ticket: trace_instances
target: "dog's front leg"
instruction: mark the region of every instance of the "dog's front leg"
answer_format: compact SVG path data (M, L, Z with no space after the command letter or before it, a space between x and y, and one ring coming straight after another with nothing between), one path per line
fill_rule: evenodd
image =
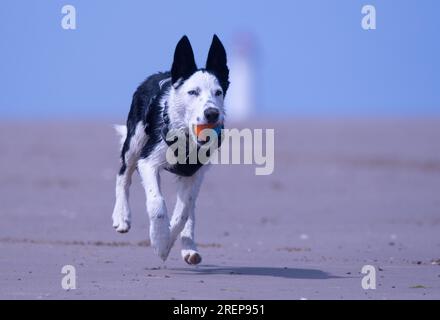
M138 168L145 191L146 195L146 204L150 222L150 240L152 246L161 259L165 261L169 252L169 242L170 236L169 221L165 201L161 193L160 186L160 179L159 170L155 163L146 159L141 159L138 163Z
M183 246L182 251L182 255L185 261L190 264L197 264L201 262L201 257L198 253L194 241L194 231L195 203L203 178L204 172L204 167L191 177L178 177L178 190L177 199L171 222L171 228L170 249L181 232L182 234L182 242Z

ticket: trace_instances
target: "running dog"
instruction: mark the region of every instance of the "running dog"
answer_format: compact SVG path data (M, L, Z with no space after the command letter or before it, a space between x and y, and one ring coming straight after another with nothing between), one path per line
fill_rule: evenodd
M203 143L197 138L198 127L213 129L220 132L225 120L224 98L229 86L229 73L225 48L218 37L214 34L205 68L199 69L196 65L192 48L188 38L184 35L176 46L171 71L151 75L138 87L134 94L126 125L115 126L121 138L121 166L116 179L116 200L112 217L113 225L117 232L124 233L129 231L131 222L131 213L129 205L129 190L132 175L136 168L139 172L146 196L146 205L150 223L150 241L157 255L165 262L175 241L180 236L182 247L181 254L184 261L189 264L199 264L202 259L198 251L194 238L195 214L195 203L202 182L203 176L209 165L201 162L193 163L188 162L172 164L167 160L166 153L171 144L167 135L170 131L183 133L189 140L199 146ZM160 185L160 174L164 169L177 176L177 201L170 221Z

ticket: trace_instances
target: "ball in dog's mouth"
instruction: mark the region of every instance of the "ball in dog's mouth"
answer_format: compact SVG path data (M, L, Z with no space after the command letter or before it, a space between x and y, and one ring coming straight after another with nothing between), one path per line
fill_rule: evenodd
M210 129L214 130L217 134L218 135L220 135L222 128L223 130L223 126L220 122L215 124L194 124L192 127L194 135L197 137L198 142L199 142L203 143L208 141L207 140L209 136L210 135L206 133L205 129Z

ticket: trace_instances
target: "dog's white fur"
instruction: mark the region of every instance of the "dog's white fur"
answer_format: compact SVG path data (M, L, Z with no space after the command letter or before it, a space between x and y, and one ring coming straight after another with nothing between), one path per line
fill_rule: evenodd
M219 122L224 122L225 112L223 106L223 95L217 96L215 94L217 90L223 91L216 77L207 72L199 71L195 73L176 90L173 87L170 91L169 97L170 105L175 106L169 110L170 122L174 128L179 128L186 127L190 124L204 124L204 115L203 113L207 108L212 107L218 108L220 112ZM192 90L196 91L200 94L196 96L185 94Z
M170 221L169 220L164 198L161 191L160 180L160 173L166 164L166 151L168 147L164 141L159 142L146 158L140 158L141 151L148 139L143 123L139 122L136 127L136 132L130 142L130 147L125 156L127 168L123 174L117 176L116 187L116 201L113 213L113 225L119 233L128 232L131 222L131 215L129 205L129 189L133 172L137 166L146 195L146 205L150 221L150 238L152 246L161 259L166 260L173 245L180 234L182 247L181 254L183 259L189 263L196 264L201 260L194 238L195 212L195 204L205 172L210 165L204 165L192 177L177 176L178 189L177 194L177 201ZM162 109L167 100L171 127L191 131L191 124L205 124L204 109L211 107L219 108L220 113L220 122L224 121L225 114L223 103L223 95L217 95L221 87L216 77L207 72L197 71L177 89L172 86L161 102ZM114 126L121 139L121 143L124 143L128 129L124 126ZM192 90L198 90L198 96L187 94Z

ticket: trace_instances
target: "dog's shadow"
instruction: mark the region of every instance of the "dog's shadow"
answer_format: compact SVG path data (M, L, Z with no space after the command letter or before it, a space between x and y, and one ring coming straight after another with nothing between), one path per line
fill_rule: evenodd
M326 272L320 270L314 269L291 268L283 267L245 267L227 266L205 265L200 265L200 266L193 268L175 269L175 270L186 274L190 273L200 275L237 275L260 276L275 277L293 279L325 279L338 278L337 276L333 276Z

